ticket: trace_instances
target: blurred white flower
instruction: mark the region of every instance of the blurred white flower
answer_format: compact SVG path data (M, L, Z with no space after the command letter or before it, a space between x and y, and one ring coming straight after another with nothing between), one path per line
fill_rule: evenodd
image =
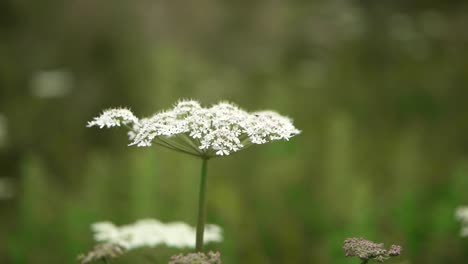
M148 118L138 119L128 109L112 109L104 111L101 115L88 123L88 127L97 126L101 128L125 125L130 129L129 138L133 142L129 145L150 146L154 143L171 149L193 155L200 156L205 158L228 155L254 144L262 144L276 140L288 140L301 132L292 125L292 120L273 111L265 111L249 113L230 103L224 102L219 103L209 108L203 108L197 101L180 101L172 109L158 113Z
M455 213L455 215L456 219L460 221L462 225L461 233L460 233L462 237L468 237L468 206L458 207Z
M33 77L31 81L31 91L34 96L41 98L51 98L62 97L66 95L71 92L72 86L72 77L70 72L62 70L55 70L51 71L40 71L36 73Z
M13 198L14 194L14 187L13 182L11 178L3 177L4 178L0 178L0 200L5 200Z
M175 222L166 224L154 219L144 219L128 225L124 225L119 227L110 222L100 222L92 225L95 240L99 242L105 242L117 244L122 246L129 250L142 247L153 247L164 244L165 246L180 248L189 247L194 248L196 232L194 228L182 222ZM222 241L222 231L220 227L215 225L207 225L205 228L204 242L218 242Z
M0 113L0 147L4 146L6 144L8 131L7 124L7 120L5 116Z

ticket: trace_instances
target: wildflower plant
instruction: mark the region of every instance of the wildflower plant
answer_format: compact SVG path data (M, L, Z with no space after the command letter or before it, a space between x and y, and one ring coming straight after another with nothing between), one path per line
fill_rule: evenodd
M254 145L258 145L277 140L288 140L301 132L293 126L292 120L273 111L263 111L250 113L243 110L231 103L221 102L208 108L202 107L198 102L190 100L184 100L178 102L172 109L160 112L146 118L137 118L129 109L123 108L110 109L105 111L99 116L88 122L88 127L96 126L100 128L127 127L130 146L147 147L157 145L192 156L199 157L202 161L198 208L198 218L196 234L196 252L202 252L206 209L205 199L206 191L207 163L209 159L229 155Z
M377 243L367 240L363 238L349 238L344 241L343 248L347 257L358 257L362 262L360 263L367 263L371 260L374 260L380 263L384 262L392 257L401 255L402 247L398 245L391 245L390 249L385 249L383 243Z

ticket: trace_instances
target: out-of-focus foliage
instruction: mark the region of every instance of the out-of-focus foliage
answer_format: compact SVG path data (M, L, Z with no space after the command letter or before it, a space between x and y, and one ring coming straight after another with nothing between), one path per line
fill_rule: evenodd
M296 125L304 133L288 142L280 142L248 150L225 159L214 160L209 164L208 193L208 222L223 226L225 242L208 247L221 252L225 263L349 263L341 249L343 239L353 236L365 237L375 241L401 244L405 249L399 260L408 263L466 263L468 259L468 242L459 237L459 226L454 217L454 208L468 202L468 6L466 1L189 1L2 0L0 4L0 113L1 117L0 172L2 187L9 195L0 196L0 263L73 263L77 254L93 247L90 223L107 220L122 224L149 217L167 222L179 220L195 224L198 175L201 164L198 160L155 147L143 148L128 147L125 132L85 129L86 122L107 107L129 106L140 117L168 107L179 98L194 98L208 105L223 99L234 101L249 110L273 109L293 117ZM166 263L175 252L167 247L132 252L117 263Z

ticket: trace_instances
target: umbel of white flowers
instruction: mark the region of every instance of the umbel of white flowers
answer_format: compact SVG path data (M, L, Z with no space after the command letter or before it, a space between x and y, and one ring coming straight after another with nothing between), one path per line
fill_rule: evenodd
M262 144L276 140L288 140L301 132L292 125L292 120L273 111L264 111L249 113L230 103L222 102L205 109L197 101L179 101L172 109L155 114L151 117L138 119L130 110L123 108L106 110L98 117L88 123L88 127L97 126L101 128L107 127L126 126L129 130L130 145L146 147L156 144L170 149L202 158L202 164L198 204L198 215L196 233L196 252L202 252L204 240L206 204L207 161L212 157L229 155L255 144Z
M115 244L123 247L128 250L144 247L154 247L160 245L165 245L169 247L182 248L195 248L195 239L196 233L195 228L190 226L183 222L163 223L154 219L142 219L132 224L117 226L110 222L100 222L92 224L92 229L94 233L95 241ZM208 224L205 228L204 242L222 242L222 231L219 226Z
M155 144L188 154L198 156L206 159L211 157L228 155L248 147L254 144L261 144L280 139L288 140L301 132L292 125L292 120L273 111L264 111L249 113L231 103L221 102L209 108L204 108L196 101L179 101L172 109L158 113L146 118L137 118L130 110L123 108L110 109L105 111L98 117L88 123L88 127L97 126L101 128L107 127L126 126L129 130L130 145L145 147Z

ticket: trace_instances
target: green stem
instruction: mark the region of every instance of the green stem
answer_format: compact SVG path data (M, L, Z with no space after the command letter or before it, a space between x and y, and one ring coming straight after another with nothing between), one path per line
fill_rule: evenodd
M206 190L207 165L207 163L208 159L204 158L203 158L201 174L199 194L198 213L198 218L196 234L196 252L202 252L203 250L203 241L205 221L206 209L206 196L205 198Z
M368 263L368 259L363 259L361 263L362 264L367 264Z

